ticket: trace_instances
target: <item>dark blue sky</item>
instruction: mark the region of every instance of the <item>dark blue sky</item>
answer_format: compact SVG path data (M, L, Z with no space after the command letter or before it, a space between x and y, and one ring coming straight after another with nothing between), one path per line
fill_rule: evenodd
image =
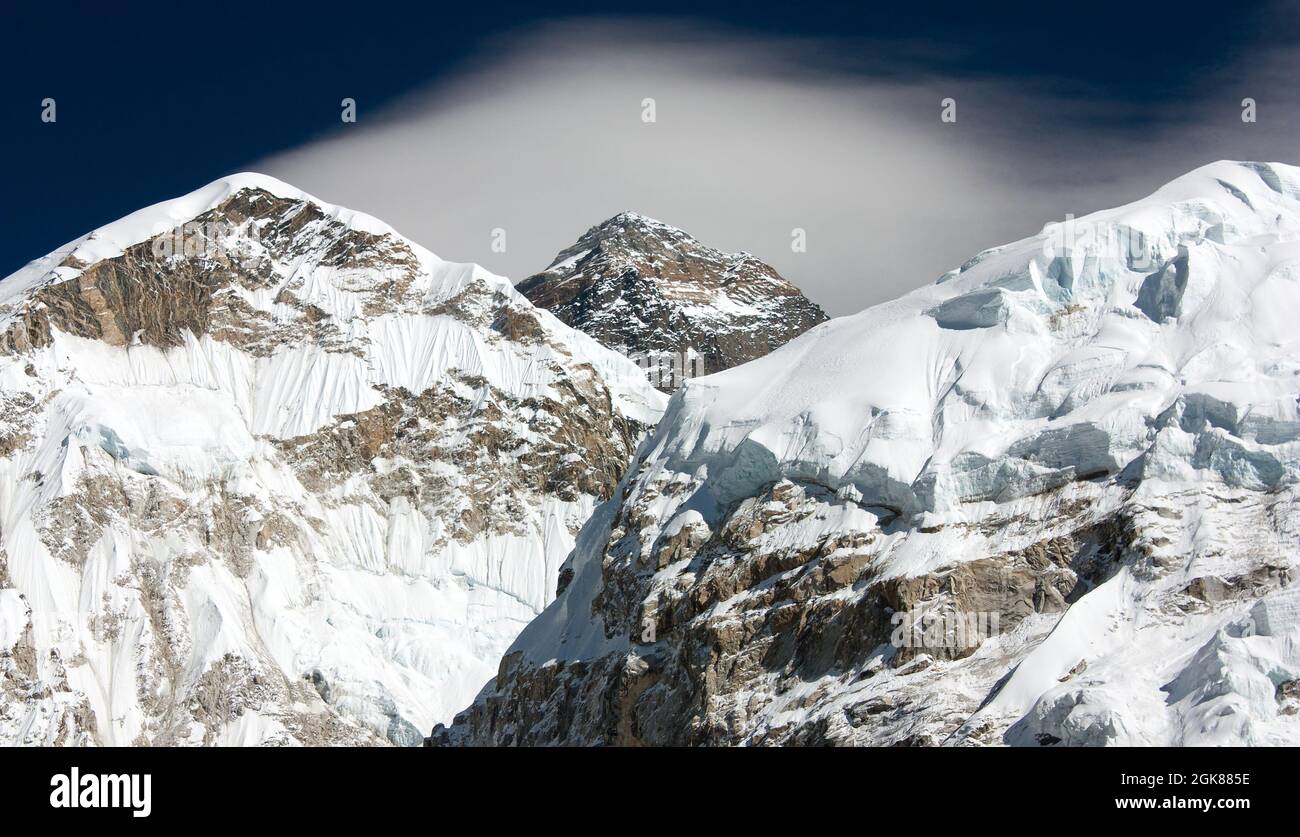
M483 58L490 38L547 19L592 14L690 17L751 32L891 40L897 49L825 56L825 61L867 76L948 75L995 78L1014 85L1040 87L1089 101L1086 119L1123 121L1140 130L1133 104L1205 96L1202 78L1263 44L1289 43L1296 35L1294 14L1280 14L1276 4L1116 3L767 3L662 2L651 4L464 2L454 4L328 3L264 3L231 2L138 4L44 3L34 9L4 12L0 112L5 191L0 207L0 276L103 223L153 202L181 194L253 161L337 130L340 94L355 97L364 113ZM40 101L47 96L57 99L57 123L40 122Z

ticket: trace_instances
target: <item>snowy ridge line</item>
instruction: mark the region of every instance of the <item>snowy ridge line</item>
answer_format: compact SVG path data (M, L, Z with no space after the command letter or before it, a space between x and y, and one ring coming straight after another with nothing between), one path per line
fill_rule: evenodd
M907 490L930 469L965 452L994 456L1016 437L1071 424L1103 427L1109 408L1134 397L1153 414L1163 413L1180 395L1215 399L1248 385L1230 383L1201 366L1228 320L1214 303L1229 304L1271 330L1266 334L1239 333L1233 357L1244 357L1250 344L1259 344L1260 370L1299 369L1284 323L1294 301L1274 298L1274 285L1300 275L1299 173L1290 166L1216 163L1174 181L1147 199L1079 219L1098 225L1120 225L1143 231L1163 263L1189 245L1209 263L1205 269L1250 268L1260 272L1260 287L1235 288L1226 274L1215 297L1208 281L1182 294L1183 319L1195 317L1190 338L1151 319L1134 306L1149 275L1127 270L1104 275L1090 253L1073 251L1048 257L1049 236L1041 235L986 251L955 272L900 299L818 327L750 365L689 383L669 406L649 445L676 470L725 466L730 458L769 462L766 471L725 494L742 494L782 475L855 486L871 502L918 511L938 511L943 495ZM1294 382L1255 372L1267 398L1253 404L1250 414L1261 426L1295 421ZM943 328L933 312L993 290L1002 321L983 328L972 318ZM1054 264L1080 272L1067 290L1047 276ZM837 386L839 377L854 367L871 370L854 389ZM1052 361L1031 363L1021 342L1052 352ZM1200 372L1200 382L1185 375L1177 388L1161 386L1189 369ZM713 478L715 485L742 478L737 466ZM1236 193L1250 197L1260 208L1250 213ZM1262 260L1255 251L1268 243L1272 255ZM886 357L891 364L873 369L872 359ZM1070 444L1087 450L1087 438ZM963 403L988 394L980 404ZM1053 316L1062 329L1050 330Z

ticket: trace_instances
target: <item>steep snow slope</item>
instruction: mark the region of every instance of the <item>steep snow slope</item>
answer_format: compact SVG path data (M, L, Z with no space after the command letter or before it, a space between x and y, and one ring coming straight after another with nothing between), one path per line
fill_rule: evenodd
M826 319L825 313L770 267L748 253L725 253L704 245L680 229L632 212L624 212L587 231L575 244L559 253L547 270L521 281L517 287L534 303L555 313L561 320L599 339L603 344L635 353L678 353L693 349L701 355L708 374L758 358Z
M662 399L633 364L533 307L505 281L473 265L444 262L368 216L331 206L267 176L240 174L112 223L0 280L0 741L10 743L256 743L417 742L419 732L468 703L517 632L552 599L559 566L595 503L609 495L642 432L662 412Z
M1224 161L1195 170L1145 199L989 252L899 300L820 325L764 359L691 383L677 394L617 494L580 533L568 589L515 642L497 678L435 743L906 743L1115 744L1300 743L1300 603L1294 583L1300 537L1300 331L1300 168Z

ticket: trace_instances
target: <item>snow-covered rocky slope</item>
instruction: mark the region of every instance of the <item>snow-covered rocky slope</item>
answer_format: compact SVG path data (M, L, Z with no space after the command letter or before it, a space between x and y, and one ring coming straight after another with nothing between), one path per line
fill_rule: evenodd
M551 311L566 323L593 336L606 345L633 354L678 353L692 350L702 356L705 373L717 372L764 355L828 318L823 311L769 266L748 253L725 253L704 245L680 229L632 212L624 212L587 231L575 244L559 253L547 270L521 281L517 288L535 304Z
M662 414L663 400L635 365L528 303L508 282L473 265L444 262L372 218L321 202L271 178L245 173L134 214L67 245L0 283L0 743L417 743L425 730L470 702L518 631L553 598L559 566L595 504L610 495L640 436Z
M988 252L899 300L820 325L765 358L691 383L677 394L616 494L580 533L567 590L521 634L473 706L433 734L431 743L1300 744L1300 493L1300 169L1283 165L1221 162L1195 170L1145 199Z

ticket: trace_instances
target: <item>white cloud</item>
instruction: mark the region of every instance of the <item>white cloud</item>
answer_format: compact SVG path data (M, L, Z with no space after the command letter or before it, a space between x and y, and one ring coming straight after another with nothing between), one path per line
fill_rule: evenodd
M1278 52L1259 62L1260 124L1242 127L1236 87L1181 113L1133 111L1150 132L1095 120L1097 105L1029 91L1003 79L881 78L843 68L863 56L888 64L887 44L754 38L680 23L606 20L554 24L505 38L456 78L372 113L359 101L359 121L305 147L262 161L256 167L327 199L374 214L447 259L478 262L517 281L540 269L589 227L626 208L657 217L719 248L751 251L774 266L833 314L850 313L932 280L981 249L1033 233L1047 221L1135 199L1189 168L1225 156L1271 157L1294 147L1285 131L1294 107L1268 98L1285 84L1288 54ZM959 103L956 125L940 123L940 100L949 95ZM790 252L793 228L807 229L807 253ZM642 122L642 100L655 99L657 122ZM506 229L507 252L491 251L495 228Z

